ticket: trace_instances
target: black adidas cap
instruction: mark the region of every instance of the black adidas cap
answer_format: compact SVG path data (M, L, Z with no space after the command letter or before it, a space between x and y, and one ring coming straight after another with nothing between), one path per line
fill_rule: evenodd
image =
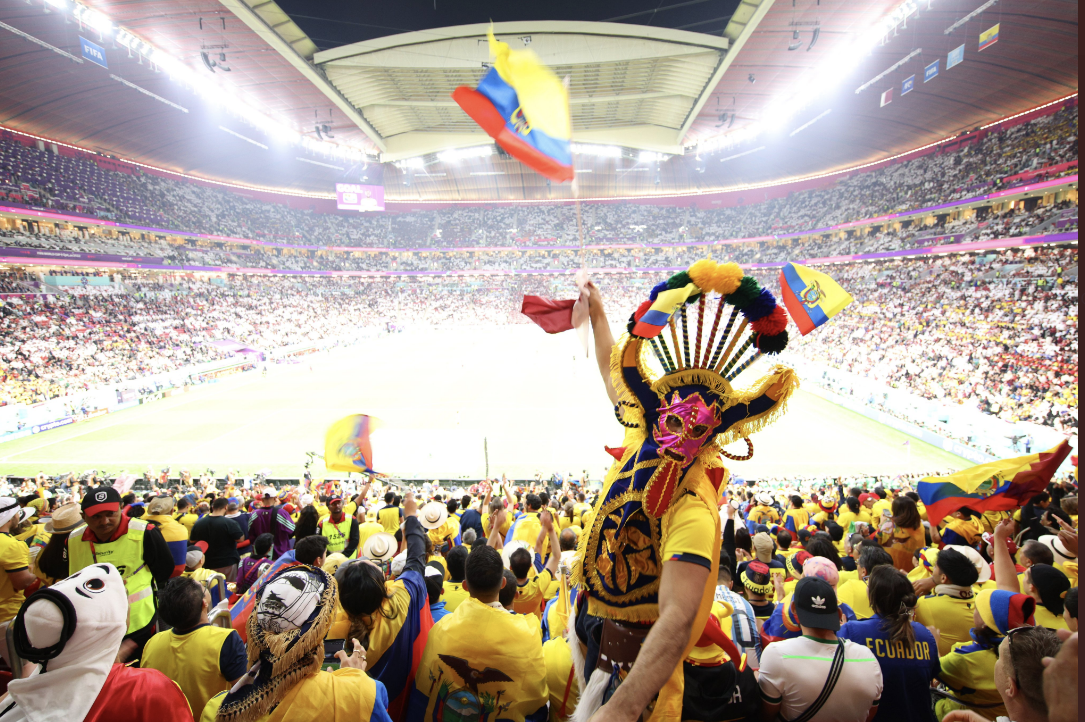
M805 577L800 579L795 588L792 603L796 609L800 624L806 627L836 631L840 629L840 621L837 600L835 591L829 583L817 577Z

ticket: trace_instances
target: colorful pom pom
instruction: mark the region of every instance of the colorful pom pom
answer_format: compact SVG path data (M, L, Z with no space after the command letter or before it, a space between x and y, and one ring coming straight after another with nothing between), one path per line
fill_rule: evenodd
M682 271L673 276L666 282L668 289L682 288L693 282L688 273L689 272Z
M710 282L711 289L724 296L734 293L738 288L744 276L742 269L734 262L717 265Z
M743 314L748 321L753 322L771 314L773 310L777 305L774 295L767 289L761 288L759 294L749 302L746 306L741 309Z
M760 295L761 288L756 279L750 276L744 276L736 290L726 296L724 300L728 304L738 307L741 310Z
M659 293L663 291L668 290L668 286L666 281L662 281L652 288L649 295L649 299L652 301L655 301Z
M652 304L652 300L646 300L640 304L634 313L633 317L635 321L639 321L647 311L651 308Z
M694 283L703 291L713 290L712 283L717 267L716 263L710 259L705 258L696 262L688 269L687 273Z
M755 347L764 354L778 354L786 348L788 341L788 332L785 330L773 335L759 334L755 335L754 340Z
M785 330L788 322L788 317L783 307L778 304L769 314L751 322L750 325L753 331L758 334L775 335Z

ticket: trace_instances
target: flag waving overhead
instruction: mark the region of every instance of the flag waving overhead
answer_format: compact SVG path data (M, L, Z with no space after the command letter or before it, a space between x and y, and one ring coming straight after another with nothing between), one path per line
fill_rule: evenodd
M551 180L561 182L573 179L570 143L571 129L568 92L560 79L529 50L511 50L507 43L497 41L491 29L488 33L490 52L495 58L493 66L483 77L476 89L460 86L452 94L453 99L509 154Z
M327 470L376 474L373 468L373 455L370 437L371 432L380 427L379 419L364 415L352 415L339 420L330 426L326 434L324 458Z
M634 335L644 338L654 338L666 327L673 313L681 307L691 295L700 294L700 290L693 282L681 287L660 291L645 313L636 322L633 331Z
M781 271L779 279L783 298L786 308L798 327L802 335L806 335L835 315L852 302L854 298L828 275L804 266L789 262Z
M917 491L925 506L929 522L935 526L946 516L965 506L977 512L1013 510L1025 504L1030 497L1044 490L1058 468L1071 452L1068 442L1064 440L1058 446L1043 452L978 465L944 477L927 477L918 482Z

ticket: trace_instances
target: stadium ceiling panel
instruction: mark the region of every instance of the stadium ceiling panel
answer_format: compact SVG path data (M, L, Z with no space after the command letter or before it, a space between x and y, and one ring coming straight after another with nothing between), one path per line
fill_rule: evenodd
M574 141L618 143L629 147L675 154L680 152L687 121L715 86L729 43L728 39L677 30L613 23L543 22L495 23L494 34L514 48L528 46L561 77L569 77L571 114ZM486 37L488 23L387 36L316 53L313 59L334 87L356 107L387 143L386 161L442 150L488 143L488 138L449 96L459 85L474 87L489 67L490 53Z
M812 175L876 161L1077 93L1078 4L1059 0L1001 0L977 14L985 0L914 0L916 10L870 51L848 58L807 103L792 106L787 99L805 87L830 55L862 30L900 7L902 0L667 0L639 0L569 6L522 8L485 0L459 5L406 0L386 5L335 6L329 19L309 0L83 0L87 4L169 54L198 77L236 94L258 110L315 140L315 125L328 125L336 141L382 154L388 160L423 154L421 169L384 167L388 198L408 200L556 199L573 197L569 184L555 185L498 155L446 163L432 152L489 142L448 96L455 86L477 84L489 56L479 15L495 8L499 36L516 48L530 35L531 47L571 83L574 138L582 141L677 154L664 160L646 160L635 151L612 157L576 155L580 198L708 191ZM215 180L325 194L339 181L361 181L366 165L319 155L240 119L115 42L38 0L0 4L0 125L122 158ZM788 118L751 138L721 143L720 138L764 119L773 106L788 109ZM80 61L80 36L102 45L110 67ZM979 34L998 23L999 42L979 51ZM200 54L225 55L229 70L206 68ZM963 62L947 69L947 53L963 44ZM939 75L924 83L924 67L939 61ZM912 92L901 94L903 81L915 74ZM891 103L878 102L891 89Z

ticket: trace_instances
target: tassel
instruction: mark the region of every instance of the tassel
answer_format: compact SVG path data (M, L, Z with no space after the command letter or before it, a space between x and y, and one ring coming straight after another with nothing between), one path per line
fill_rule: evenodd
M707 368L715 368L723 347L727 339L739 311L737 307L733 307L728 321L715 349L711 359L705 366ZM717 311L716 324L718 324L722 311L725 306L723 298L721 297L718 310ZM714 336L716 326L715 324L712 331Z
M728 358L731 357L731 352L748 325L748 321L744 318L736 331L727 348L722 355L717 366L713 369L719 374L720 369Z
M690 341L687 320L686 306L684 304L680 310L681 323L682 327L682 336L684 352L685 364L688 368L693 366L693 357L690 352Z
M743 344L731 358L721 373L721 375L727 376L728 372L734 367L738 360L753 343L753 337L751 334Z
M680 370L685 368L685 365L682 356L676 329L676 320L674 315L672 313L669 323L670 330L674 347L674 353L677 360L676 369Z
M764 354L758 351L734 371L725 377L730 382L740 374Z

